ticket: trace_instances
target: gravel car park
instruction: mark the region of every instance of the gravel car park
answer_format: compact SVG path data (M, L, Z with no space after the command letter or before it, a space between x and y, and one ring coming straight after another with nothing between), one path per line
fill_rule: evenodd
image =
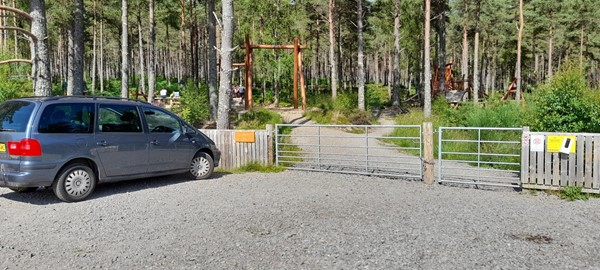
M170 269L600 269L600 262L594 256L600 252L599 219L600 200L567 202L545 193L476 190L392 179L340 174L287 171L275 174L216 174L213 179L198 181L180 176L174 176L101 184L87 200L76 204L61 203L49 189L23 194L0 188L0 269L138 269L147 268Z

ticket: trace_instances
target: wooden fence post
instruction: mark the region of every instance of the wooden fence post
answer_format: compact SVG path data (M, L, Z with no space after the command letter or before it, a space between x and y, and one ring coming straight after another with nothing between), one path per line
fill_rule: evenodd
M274 132L273 126L272 124L268 124L266 125L267 135L267 148L268 162L268 166L272 166L274 163L274 150L273 152L274 142L273 138Z
M434 173L434 154L433 147L434 149L433 138L433 126L431 122L423 122L423 138L424 142L423 151L423 155L424 171L423 180L425 184L435 184Z

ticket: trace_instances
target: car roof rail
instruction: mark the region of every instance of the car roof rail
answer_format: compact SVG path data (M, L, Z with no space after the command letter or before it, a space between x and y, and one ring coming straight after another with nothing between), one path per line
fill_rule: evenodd
M150 104L148 102L136 99L127 98L112 96L88 96L78 95L74 95L72 96L61 96L41 97L31 97L34 98L40 98L44 100L44 101L61 100L59 99L76 98L88 99L97 100L101 99L116 100L129 101L142 103L146 104Z

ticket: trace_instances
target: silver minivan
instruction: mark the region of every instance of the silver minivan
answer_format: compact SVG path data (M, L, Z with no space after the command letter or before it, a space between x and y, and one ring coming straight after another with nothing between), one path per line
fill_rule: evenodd
M98 183L174 174L186 173L193 179L209 178L220 159L220 153L213 141L201 132L170 112L145 102L129 99L106 97L70 97L38 97L14 99L0 104L0 187L7 187L16 192L31 192L40 187L51 187L59 199L68 202L81 201L90 195Z

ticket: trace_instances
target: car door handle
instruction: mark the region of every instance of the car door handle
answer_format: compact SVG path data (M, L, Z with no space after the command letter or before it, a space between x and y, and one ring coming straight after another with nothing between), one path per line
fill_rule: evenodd
M160 144L158 140L154 140L150 142L150 144L155 145L159 145Z
M100 141L96 143L98 146L107 146L108 144L108 142L104 141Z

